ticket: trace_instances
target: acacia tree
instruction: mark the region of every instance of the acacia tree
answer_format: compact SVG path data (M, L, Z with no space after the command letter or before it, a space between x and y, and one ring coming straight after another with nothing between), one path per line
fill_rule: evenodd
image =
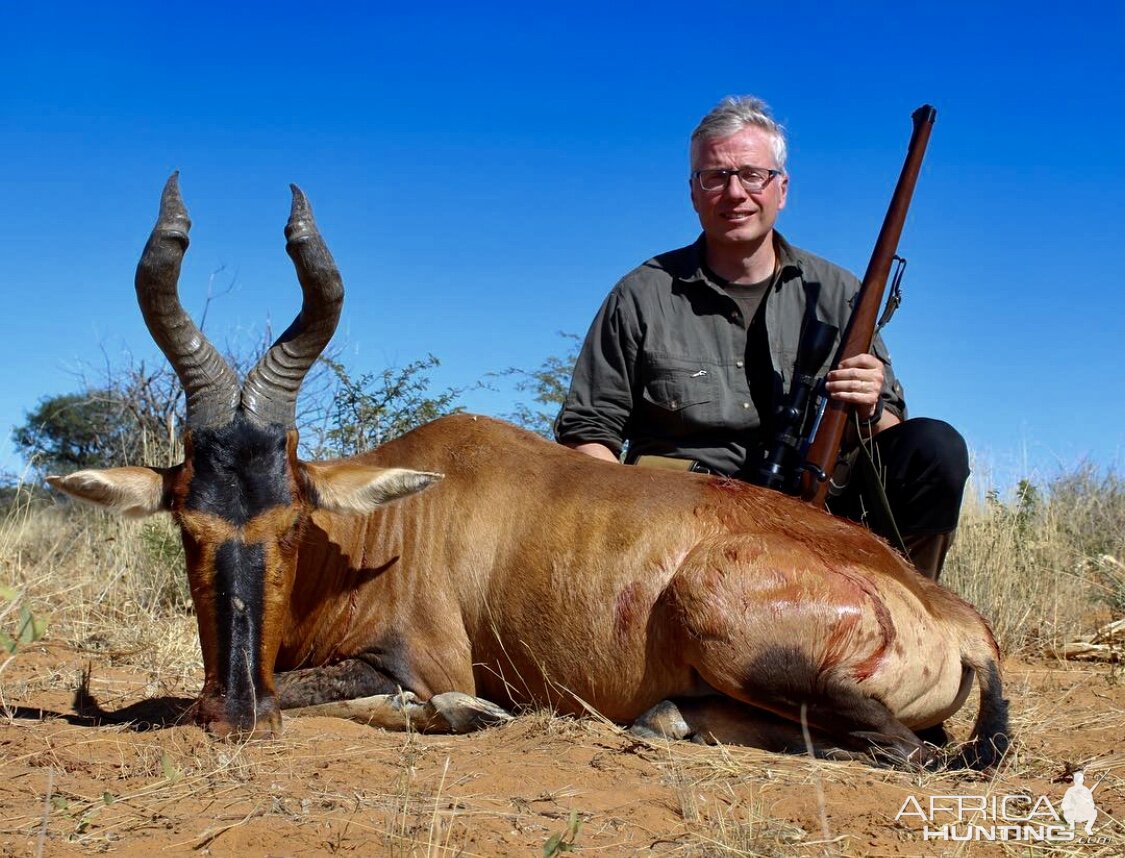
M176 455L175 423L180 397L163 373L149 374L141 367L115 380L113 385L43 398L27 416L25 423L13 430L13 443L35 469L44 472L67 472L86 467L137 464L143 462L168 462Z
M581 345L581 338L574 333L559 332L565 343L565 349L561 355L552 354L545 358L538 368L533 370L510 368L496 375L516 378L515 389L523 394L531 394L533 404L518 403L514 411L506 415L507 419L548 439L553 439L553 425L568 392L573 371Z
M327 395L307 411L304 443L311 458L330 456L351 456L373 448L405 433L411 429L444 415L462 411L463 407L455 403L464 390L451 387L431 395L429 371L440 365L440 361L431 354L400 368L389 368L377 373L369 373L353 376L339 359L332 357L320 358L333 377Z

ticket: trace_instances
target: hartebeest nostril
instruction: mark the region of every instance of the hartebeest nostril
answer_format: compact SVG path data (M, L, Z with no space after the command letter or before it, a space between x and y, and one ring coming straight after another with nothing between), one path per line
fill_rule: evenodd
M236 713L230 712L228 703L221 698L217 700L203 699L198 700L195 719L207 732L220 739L236 741L277 737L282 734L282 722L280 710L275 699L260 700L253 705Z

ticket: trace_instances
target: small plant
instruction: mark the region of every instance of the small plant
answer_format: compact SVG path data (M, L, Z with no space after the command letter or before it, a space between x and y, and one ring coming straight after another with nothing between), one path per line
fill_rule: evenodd
M42 638L46 630L46 622L43 618L37 617L25 606L20 605L14 636L0 629L0 648L11 654L15 653L19 646L32 643ZM13 588L5 586L0 586L0 606L6 603L6 607L0 607L0 618L4 618L14 607L19 593Z
M152 602L155 607L179 613L190 611L191 605L187 579L183 572L185 564L183 547L179 532L168 517L160 516L143 521L140 531L140 540L146 562L144 566L151 577Z
M552 858L563 853L573 852L577 850L575 842L582 824L577 811L572 809L567 826L564 831L553 834L543 845L543 858Z
M160 762L162 774L166 782L170 785L176 784L182 778L182 772L175 764L166 750L162 750Z

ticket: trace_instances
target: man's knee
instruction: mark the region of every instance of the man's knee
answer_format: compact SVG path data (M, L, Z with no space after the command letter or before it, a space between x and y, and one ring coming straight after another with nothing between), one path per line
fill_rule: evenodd
M967 445L962 435L951 425L943 421L930 418L916 418L922 425L919 430L922 434L925 447L931 450L936 465L949 483L959 486L963 485L969 476L969 461Z
M880 433L876 440L879 449L886 496L899 531L902 535L948 533L956 528L965 487L969 472L967 445L961 435L949 423L929 418L914 418Z
M967 444L959 432L947 422L931 418L913 418L887 431L895 433L894 444L896 456L910 460L914 477L923 479L936 485L941 485L960 491L969 476L969 465Z

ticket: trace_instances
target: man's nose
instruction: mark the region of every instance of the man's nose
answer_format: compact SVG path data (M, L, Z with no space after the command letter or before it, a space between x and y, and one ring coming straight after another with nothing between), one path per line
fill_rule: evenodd
M724 196L730 197L737 200L747 198L749 195L737 174L733 174L729 176L723 191Z

